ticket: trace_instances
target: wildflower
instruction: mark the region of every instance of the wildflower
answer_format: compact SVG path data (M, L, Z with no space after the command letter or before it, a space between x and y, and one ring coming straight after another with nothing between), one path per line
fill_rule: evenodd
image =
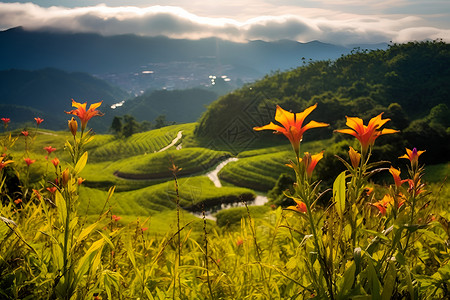
M60 162L58 158L56 157L52 160L52 163L56 168Z
M395 133L399 132L398 130L388 129L376 130L383 126L387 122L391 119L382 119L382 113L377 116L372 118L367 126L363 125L363 120L359 118L355 117L346 117L347 119L346 125L352 129L347 129L335 130L335 132L344 133L352 135L356 137L360 142L361 146L361 150L363 154L367 153L368 148L373 145L377 137L381 135Z
M25 137L29 136L29 132L27 131L23 131L21 132Z
M383 215L385 215L387 210L388 205L392 205L395 203L394 199L391 195L387 194L383 197L383 199L377 202L371 204L371 205L377 207L380 212ZM405 202L405 201L404 197L400 194L399 200L397 204L397 208L400 208Z
M243 245L244 241L242 239L238 239L236 242L236 246L238 247L242 245Z
M22 199L19 198L19 199L14 200L14 203L17 205L21 203L22 203Z
M48 152L48 154L50 154L57 149L50 146L48 146L46 147L42 148Z
M395 185L398 187L400 187L403 183L407 181L408 180L401 180L400 175L401 172L400 169L395 169L395 168L391 166L389 170L389 171L392 175L394 179Z
M27 166L29 166L35 162L37 160L33 160L29 158L24 158L25 163L26 161Z
M72 117L72 119L68 121L68 125L69 129L74 137L75 136L76 136L78 125L77 121Z
M122 218L120 216L112 215L112 220L116 222L120 220Z
M382 200L370 204L378 209L382 215L385 215L386 213L388 204L392 203L395 200L389 195L385 195Z
M38 126L45 120L38 117L36 118L34 118Z
M373 193L374 189L373 187L366 187L365 190L367 196L369 196Z
M80 185L86 180L80 177L78 177L77 180L78 185Z
M147 228L149 227L143 227L141 228L142 232L143 232L149 229Z
M351 147L349 147L349 155L351 162L352 165L355 170L359 165L361 157L361 154L360 154L355 150Z
M1 122L2 120L5 126L8 125L9 121L10 123L10 118L1 118Z
M283 126L276 125L272 121L270 124L260 127L256 127L252 128L256 131L265 130L275 130L275 133L279 133L283 134L288 138L292 145L297 157L299 157L299 152L300 144L304 132L312 128L324 127L329 126L329 124L311 121L303 127L303 123L305 119L317 106L316 104L306 109L300 113L292 113L287 111L283 109L277 105L275 120Z
M70 177L69 169L67 167L61 174L61 182L63 186L67 185L69 181Z
M4 156L0 156L0 171L8 165L8 164L13 163L13 160L9 160L5 161L2 160L6 157Z
M102 103L102 101L97 103L91 104L88 110L86 112L86 103L81 104L77 102L72 99L72 106L78 108L76 109L65 113L72 114L78 116L81 122L82 126L82 132L85 129L88 122L92 117L97 116L103 116L103 114L97 110L96 110Z
M39 201L40 199L41 201L42 197L39 192L38 190L33 189L34 194L38 197Z
M307 207L306 204L302 201L295 198L292 199L296 202L296 206L290 206L286 208L289 209L304 213L308 212L307 211Z
M418 164L418 159L421 154L425 152L426 151L419 151L415 148L413 148L413 150L406 148L406 152L408 153L403 155L398 158L405 158L410 160L412 168L415 169L417 168Z
M57 188L53 186L54 187L49 187L45 188L51 193L54 194L57 189Z
M305 154L302 160L303 165L304 164L306 171L307 176L309 179L312 175L312 173L319 160L321 160L323 157L323 152L325 151L323 151L319 153L314 155L311 155L307 152L305 152Z

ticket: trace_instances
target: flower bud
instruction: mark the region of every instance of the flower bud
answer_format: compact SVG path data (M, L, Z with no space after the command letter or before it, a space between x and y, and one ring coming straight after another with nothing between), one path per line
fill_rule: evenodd
M62 172L61 176L62 186L66 186L68 184L70 177L70 173L68 168L67 168Z
M361 157L361 155L355 150L351 147L350 146L349 155L351 161L352 167L356 169L359 165Z
M73 136L76 136L77 131L78 127L78 124L76 120L72 117L72 119L68 121L68 126Z

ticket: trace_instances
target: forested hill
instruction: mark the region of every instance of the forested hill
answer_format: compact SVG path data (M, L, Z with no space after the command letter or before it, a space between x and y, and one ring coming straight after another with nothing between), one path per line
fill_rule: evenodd
M44 128L60 129L65 128L67 117L63 112L71 109L71 98L81 103L90 102L103 101L103 108L129 98L128 94L116 87L110 85L104 81L96 78L88 74L76 72L71 73L55 69L49 68L35 71L17 70L13 69L0 71L0 105L3 117L11 118L13 127L18 124L32 120L35 116L45 119Z
M305 139L310 140L331 137L333 129L345 127L345 116L358 116L366 120L384 111L384 116L392 119L388 127L402 130L401 138L403 146L427 148L442 160L449 160L448 147L448 142L450 121L449 107L450 95L450 44L436 41L434 42L418 42L392 45L386 50L365 51L357 50L334 61L324 61L314 62L290 71L271 74L259 81L220 98L210 106L199 122L196 132L197 136L233 144L240 141L249 147L263 138L267 140L271 136L266 133L254 134L252 127L268 124L273 119L276 103L288 110L298 112L317 102L318 107L307 120L312 119L332 124L328 129L320 129L305 133ZM231 130L236 134L231 139L226 136ZM429 148L436 146L434 150Z

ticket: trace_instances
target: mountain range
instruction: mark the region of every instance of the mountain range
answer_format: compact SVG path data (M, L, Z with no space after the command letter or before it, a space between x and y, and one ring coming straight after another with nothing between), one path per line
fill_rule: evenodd
M72 72L87 72L115 84L127 91L137 93L150 88L157 89L166 88L189 88L201 85L211 85L209 75L220 76L226 75L236 86L244 82L251 82L272 71L289 69L306 64L310 61L334 59L351 52L353 47L344 47L315 41L304 43L288 40L282 40L274 42L266 42L258 40L239 43L213 38L196 40L180 39L172 39L165 37L148 37L133 35L104 36L90 33L68 33L49 31L30 31L18 27L0 32L0 70L11 69L35 70L50 67ZM387 44L376 44L372 45L353 45L357 47L371 49L387 48Z

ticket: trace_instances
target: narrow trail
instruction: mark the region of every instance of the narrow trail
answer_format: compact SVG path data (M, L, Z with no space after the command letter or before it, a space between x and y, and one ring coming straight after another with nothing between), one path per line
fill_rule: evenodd
M233 161L237 161L239 159L237 158L229 158L219 164L215 169L207 173L206 174L207 177L209 177L216 187L222 187L222 185L218 176L219 171L229 163Z
M158 151L156 152L161 152L165 151L176 144L182 137L182 131L179 131L177 134L177 135L170 144L166 146Z

